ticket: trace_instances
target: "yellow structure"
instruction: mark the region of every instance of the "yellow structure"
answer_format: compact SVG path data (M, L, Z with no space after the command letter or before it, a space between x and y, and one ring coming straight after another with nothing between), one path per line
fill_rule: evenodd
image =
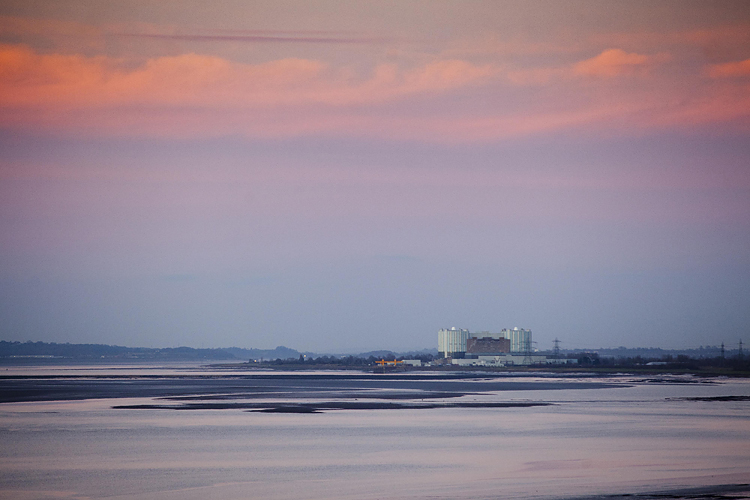
M395 368L396 365L397 366L398 363L403 363L403 361L397 361L395 358L393 361L389 361L382 359L380 361L376 361L377 364L379 364L384 367L388 364L393 364Z

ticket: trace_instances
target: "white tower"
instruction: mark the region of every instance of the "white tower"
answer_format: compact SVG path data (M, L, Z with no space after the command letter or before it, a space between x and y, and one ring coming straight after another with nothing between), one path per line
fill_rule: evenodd
M469 336L469 330L453 327L449 329L440 329L438 333L438 347L439 355L446 357L463 357L466 351L466 347Z

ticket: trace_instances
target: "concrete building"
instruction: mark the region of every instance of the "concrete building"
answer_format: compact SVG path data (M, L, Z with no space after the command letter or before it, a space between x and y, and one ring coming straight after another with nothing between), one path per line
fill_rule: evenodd
M508 353L510 352L510 340L503 338L482 337L471 335L467 341L467 348L466 350L467 356L487 354ZM482 334L474 334L478 336Z
M465 357L467 341L469 337L469 330L453 327L449 329L440 329L438 333L438 347L439 355L446 358L460 358Z
M510 343L510 351L497 351L500 352L523 353L531 350L532 342L531 338L532 334L530 330L516 327L511 329L502 329L501 332L497 333L486 331L477 332L469 334L469 338L486 339L507 339Z
M444 358L451 358L451 364L463 366L506 366L538 364L548 362L547 357L533 354L532 349L532 331L517 327L510 329L503 329L498 333L483 331L472 334L467 329L453 328L448 329L440 329L438 333L438 347L439 355Z
M460 359L452 359L450 364L461 366L487 366L494 367L517 366L526 366L534 364L543 364L548 362L546 356L540 355L529 355L508 353L499 355L480 355L475 357Z
M516 327L512 329L503 329L501 332L502 337L508 339L510 342L510 353L524 353L531 350L531 331Z
M493 356L503 354L529 355L532 350L531 330L516 327L511 329L504 329L499 333L484 331L472 334L466 329L454 328L442 329L438 333L438 347L439 355L445 358L463 358L467 357L476 359L480 355L489 355Z

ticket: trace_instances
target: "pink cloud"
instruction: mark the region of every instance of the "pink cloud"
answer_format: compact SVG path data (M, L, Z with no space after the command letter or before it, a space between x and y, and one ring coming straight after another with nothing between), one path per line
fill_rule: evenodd
M345 66L336 67L319 60L286 57L258 64L239 63L220 57L192 53L152 58L133 68L132 62L104 56L91 57L55 53L41 54L23 45L0 45L0 127L68 134L185 137L240 135L252 137L284 137L316 134L450 142L473 142L565 130L585 131L598 134L722 122L744 123L750 114L745 88L729 78L711 86L697 73L692 87L667 72L649 73L651 69L667 59L665 54L643 55L612 48L579 63L535 68L435 58L416 64L378 63L364 76ZM619 75L648 75L648 85L621 85ZM471 105L457 106L458 98Z
M740 77L750 75L750 59L745 59L745 60L712 65L707 68L707 73L710 77L715 78Z
M662 53L652 56L634 53L628 53L620 49L608 49L594 57L577 63L573 68L574 73L581 75L599 77L612 77L627 74L642 74L649 71L653 66L668 59L668 55Z
M45 105L64 108L116 105L164 104L213 106L217 105L266 107L279 105L312 104L344 105L380 102L418 93L446 91L478 83L493 75L491 66L475 66L465 61L436 61L408 71L388 63L376 67L370 79L353 80L343 72L333 71L320 61L290 58L255 65L236 63L218 57L192 54L151 59L135 70L125 70L119 61L100 57L89 58L77 55L37 54L26 46L0 46L0 88L3 92L0 101L5 108Z

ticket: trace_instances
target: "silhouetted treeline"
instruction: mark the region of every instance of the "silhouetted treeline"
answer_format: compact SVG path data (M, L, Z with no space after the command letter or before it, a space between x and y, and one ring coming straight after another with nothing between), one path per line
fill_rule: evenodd
M383 359L391 361L395 359L401 361L404 359L420 359L423 363L427 363L435 359L434 354L422 354L407 358L403 356L398 356L391 352L385 351L386 355L378 356L371 355L367 357L356 356L352 355L348 356L335 356L325 355L316 357L300 355L298 358L283 359L279 358L268 362L278 365L288 365L331 366L352 367L371 366Z
M296 358L307 353L301 353L294 349L288 348L284 346L278 346L273 349L262 349L250 348L252 349L233 347L227 348L223 348L223 350L232 354L238 359L265 360L285 359Z
M625 358L632 358L639 357L652 360L658 360L665 356L674 356L683 355L692 358L713 358L720 357L722 350L720 345L707 345L696 348L686 349L666 349L650 347L619 347L615 348L561 349L560 352L563 355L571 354L576 355L582 352L595 352L600 356L604 357ZM725 357L729 358L739 354L738 344L727 344L725 347ZM541 354L551 355L553 351L549 350Z
M593 366L627 368L661 368L669 370L678 370L699 371L709 369L724 369L740 371L750 371L750 357L738 352L731 356L694 357L683 354L674 355L666 354L658 357L638 356L600 356L598 352L583 352L579 353L569 353L561 357L578 359L578 366Z

